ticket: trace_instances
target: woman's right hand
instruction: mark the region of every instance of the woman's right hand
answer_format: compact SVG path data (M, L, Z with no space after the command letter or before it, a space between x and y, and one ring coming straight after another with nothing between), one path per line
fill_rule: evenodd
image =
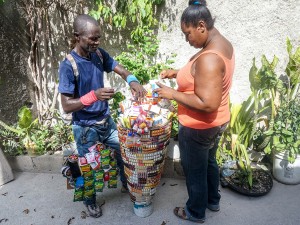
M162 79L166 79L167 78L169 79L176 78L178 71L179 70L167 69L169 70L165 70L161 71L160 76Z

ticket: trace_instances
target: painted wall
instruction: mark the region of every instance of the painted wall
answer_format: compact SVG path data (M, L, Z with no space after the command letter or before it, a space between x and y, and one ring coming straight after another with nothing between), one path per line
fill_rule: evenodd
M256 57L258 66L260 66L260 58L264 53L270 61L276 54L280 60L278 68L278 73L283 73L287 61L286 42L286 38L289 37L295 46L300 46L300 0L234 0L228 1L209 0L207 2L212 14L216 19L215 25L217 29L233 43L235 49L236 63L233 85L231 92L231 98L233 102L238 102L247 98L250 92L248 79L248 75L252 62L253 57ZM0 119L7 121L15 120L19 108L27 102L31 102L30 97L30 83L27 76L28 71L27 66L28 43L24 30L25 24L18 14L15 8L8 6L0 10L0 47L1 53L0 58L1 62L0 73ZM158 8L158 16L160 23L166 25L167 29L164 32L161 27L157 32L160 40L160 58L165 58L171 55L171 53L177 53L176 61L173 68L179 68L184 65L191 56L199 50L189 46L180 30L180 15L187 6L187 0L166 0L165 5ZM126 32L114 33L104 30L105 33L102 46L113 56L124 50ZM109 79L107 85L113 85L117 82L119 87L126 85L118 79ZM61 53L62 56L67 53Z
M25 27L25 21L21 19L19 14L15 7L14 2L8 1L0 7L0 60L1 64L0 69L0 120L8 123L17 120L17 112L20 107L30 104L30 83L27 76L28 69L27 68L27 60L29 47L24 27Z
M231 94L231 98L233 102L239 102L247 98L250 92L248 77L249 71L252 65L252 60L255 56L258 66L260 66L261 55L265 54L270 62L274 55L279 56L278 74L283 73L287 62L286 39L288 36L295 46L300 46L300 0L232 0L228 1L212 0L208 0L207 3L213 17L215 17L215 27L227 38L231 41L235 49L236 62L236 66ZM184 65L187 61L197 50L192 47L186 42L180 28L180 20L181 14L187 6L187 0L172 0L166 1L165 8L161 9L161 14L160 21L167 25L167 31L160 29L158 33L161 41L160 46L160 52L164 58L172 52L177 53L176 62L174 67L179 68Z

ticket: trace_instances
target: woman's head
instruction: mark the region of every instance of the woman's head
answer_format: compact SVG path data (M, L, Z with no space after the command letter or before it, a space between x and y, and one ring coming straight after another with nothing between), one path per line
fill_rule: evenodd
M181 18L181 28L183 33L184 33L186 40L190 45L195 47L196 48L203 48L207 40L209 31L213 29L214 27L214 20L206 6L206 1L204 0L190 0L189 5L184 11Z
M205 0L189 0L189 5L184 11L181 17L181 25L182 23L187 27L191 26L196 27L199 25L199 21L201 21L205 22L206 28L209 30L213 28L214 24L214 20L212 17L210 12L206 6L207 5Z

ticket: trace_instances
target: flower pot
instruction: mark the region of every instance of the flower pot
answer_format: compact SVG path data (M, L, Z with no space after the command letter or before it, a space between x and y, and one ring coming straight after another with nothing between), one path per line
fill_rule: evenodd
M253 169L252 172L253 184L251 189L247 183L245 183L244 177L240 177L239 172L241 171L237 170L227 170L227 172L231 172L228 174L224 173L224 169L222 167L220 177L221 186L224 187L228 187L233 190L239 193L244 195L253 197L257 197L265 195L270 192L273 186L273 181L272 177L270 173L264 170L260 169Z
M282 183L287 184L299 184L300 182L300 156L298 155L294 163L289 163L288 158L288 152L286 151L287 152L282 152L274 154L273 163L273 175L276 180Z

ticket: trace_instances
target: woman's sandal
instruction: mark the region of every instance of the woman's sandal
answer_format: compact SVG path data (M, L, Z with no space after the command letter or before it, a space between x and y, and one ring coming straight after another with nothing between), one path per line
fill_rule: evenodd
M195 218L190 215L187 215L190 213L186 213L186 209L183 207L175 207L173 211L176 216L184 220L187 220L198 223L203 223L205 222L205 218L201 219L199 219Z

